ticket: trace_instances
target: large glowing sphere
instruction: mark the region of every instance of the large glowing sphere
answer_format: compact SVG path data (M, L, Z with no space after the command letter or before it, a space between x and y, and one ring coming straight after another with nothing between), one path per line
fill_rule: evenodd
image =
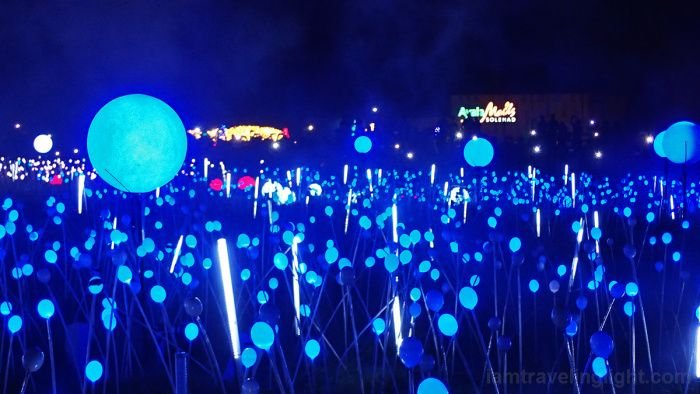
M671 162L679 164L694 161L698 158L699 150L700 134L696 125L691 122L683 121L675 123L668 128L664 133L662 144L665 155Z
M656 154L660 157L664 158L667 156L666 155L663 148L663 142L666 131L663 131L654 137L653 148Z
M47 134L40 134L35 138L33 142L33 146L36 151L41 154L45 154L52 150L53 142L51 136Z
M430 377L423 380L419 385L417 389L417 394L446 394L449 392L443 382L435 378Z
M465 159L470 166L475 167L485 167L491 162L494 156L494 150L492 144L487 140L483 138L473 138L465 145L463 153Z
M93 166L104 181L116 188L126 192L139 193L150 192L172 180L183 165L187 149L187 142L185 128L177 113L163 101L147 95L135 94L119 97L109 102L96 114L90 126L87 139L88 155Z

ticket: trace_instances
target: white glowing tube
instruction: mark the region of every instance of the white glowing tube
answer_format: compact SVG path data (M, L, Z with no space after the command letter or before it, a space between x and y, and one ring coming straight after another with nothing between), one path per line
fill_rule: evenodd
M575 201L576 193L576 180L575 173L572 173L571 176L571 190L572 206L575 207L575 205L576 199Z
M346 215L344 229L344 233L347 234L348 226L349 222L350 210L352 200L352 189L350 189L348 193L347 203L346 208Z
M396 203L395 202L392 206L392 221L393 241L394 243L398 242L398 236L397 227L398 221L397 214L398 216Z
M293 287L293 292L294 304L296 316L296 322L295 327L297 336L301 335L300 324L300 289L298 271L298 239L296 236L293 238L292 249L292 254L293 258L292 265Z
M568 164L565 165L564 176L564 180L565 186L567 185L568 181L568 176L569 168Z
M204 166L204 178L207 179L208 177L209 162L208 158L205 157L203 162Z
M184 235L181 235L176 246L171 264L169 272L172 274L174 271L175 266L180 255L181 251L182 243L183 243Z
M467 198L464 198L463 209L463 223L466 223L467 215L468 203Z
M599 227L599 221L598 210L594 211L594 227Z
M537 237L539 238L541 234L541 212L539 208L538 208L536 212L536 225Z
M380 169L382 168L378 169L378 177L377 175L378 186L382 185L381 184L382 173L382 169Z
M160 198L160 188L159 186L156 190L156 199Z
M115 216L113 221L113 225L112 230L116 230L117 228L117 217ZM111 249L113 250L115 248L115 244L113 241L111 244Z
M462 167L460 167L460 177L463 178L464 176L464 168Z
M395 341L397 350L397 354L402 342L402 334L401 329L402 321L400 300L397 294L394 298L392 308L392 314L394 329Z
M225 177L226 181L226 195L228 199L230 197L231 181L231 173L226 173Z
M348 170L348 165L346 164L344 165L343 178L343 183L344 185L347 184Z
M81 173L78 178L78 213L82 215L83 205L84 186L85 180L85 175Z
M594 227L598 228L599 226L599 221L598 210L594 211ZM599 240L596 240L596 253L600 254Z
M217 240L217 246L223 290L228 322L234 359L239 359L241 354L240 347L236 309L233 290L231 269L229 259L227 244L225 237Z
M443 193L446 198L448 195L448 190L449 184L447 180L444 185Z
M292 178L291 171L290 172L288 169L287 174L288 185L291 189L292 185Z
M579 222L579 230L577 234L577 243L580 245L582 241L584 233L583 228L583 218L581 218Z
M430 181L432 186L434 184L435 176L436 166L437 165L433 164L431 166Z
M696 332L695 349L695 376L696 378L700 378L700 327L699 325Z
M372 173L371 169L367 169L367 177L369 185L369 189L370 193L373 193L372 175Z
M297 168L296 171L296 185L298 186L300 185L301 177L301 172L300 168Z
M257 202L259 190L259 177L256 177L254 191L254 202L253 213L253 217L256 218L258 201Z
M671 215L672 220L675 220L675 214L674 209L675 211L674 200L673 196L671 193L669 201L670 205Z

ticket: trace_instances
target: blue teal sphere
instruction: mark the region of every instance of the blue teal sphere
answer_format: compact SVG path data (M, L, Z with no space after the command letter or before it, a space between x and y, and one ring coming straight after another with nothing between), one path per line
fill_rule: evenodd
M417 390L417 394L446 394L449 392L447 388L443 382L435 378L430 377L423 380L418 386Z
M700 155L700 133L697 127L694 123L686 121L682 121L673 124L665 131L662 140L663 151L668 159L672 162L678 164L695 161Z
M463 154L466 161L471 167L485 167L493 160L494 154L494 150L492 144L487 140L483 138L473 138L468 141L464 148Z
M140 193L150 192L170 182L181 169L187 150L187 140L184 125L175 111L163 101L147 95L134 94L120 97L108 102L95 116L88 131L87 144L89 159L99 176L110 185L125 192Z
M666 154L665 154L663 146L663 142L665 135L666 131L663 131L655 136L653 143L653 148L655 152L658 156L662 158L666 158Z
M357 152L360 153L364 154L369 152L372 148L372 142L370 138L366 136L359 136L354 142L354 147Z

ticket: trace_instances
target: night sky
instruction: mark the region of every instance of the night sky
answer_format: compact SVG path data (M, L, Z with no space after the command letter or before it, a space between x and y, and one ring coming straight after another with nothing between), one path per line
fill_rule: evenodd
M522 93L577 92L624 96L640 117L634 121L657 128L681 117L699 121L695 96L700 87L697 13L689 4L596 1L580 2L545 2L443 1L398 2L394 1L250 1L50 1L4 0L0 8L0 133L12 132L12 125L19 120L29 131L49 131L60 137L83 139L93 114L108 100L122 94L140 92L161 97L180 113L187 126L253 121L269 124L283 124L343 116L376 103L401 116L444 114L448 107L450 93Z

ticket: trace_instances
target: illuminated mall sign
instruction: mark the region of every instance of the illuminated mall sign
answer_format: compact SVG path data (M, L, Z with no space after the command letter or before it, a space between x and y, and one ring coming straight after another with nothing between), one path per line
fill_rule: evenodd
M290 139L289 132L287 128L280 129L266 126L248 125L214 128L203 132L200 128L197 128L186 131L196 139L207 136L215 142L219 140L228 141L238 141L247 142L254 139L267 140L271 140L276 143L284 138Z
M465 107L461 107L458 113L458 118L469 119L478 118L480 123L516 123L516 109L513 103L507 100L501 109L491 101L483 108L478 106L470 108Z

